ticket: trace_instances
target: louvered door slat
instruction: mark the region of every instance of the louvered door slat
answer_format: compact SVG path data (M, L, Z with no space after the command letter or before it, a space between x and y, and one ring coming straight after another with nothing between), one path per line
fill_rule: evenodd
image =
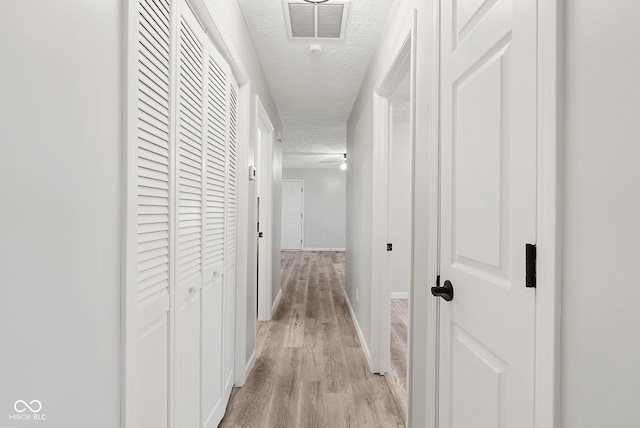
M141 427L169 427L169 384L170 326L169 319L170 297L170 286L172 282L171 253L172 218L170 214L171 206L171 114L170 77L171 27L170 0L136 0L135 31L132 35L137 41L135 69L137 77L129 84L134 85L137 100L135 114L136 134L135 157L135 195L136 199L135 242L136 259L135 280L136 293L135 318L128 322L133 323L135 332L133 367L127 367L128 372L136 373L133 399L136 404L132 424Z
M155 294L168 293L169 263L169 219L168 215L169 197L169 108L169 54L170 48L168 3L164 1L152 2L148 0L141 0L139 4L138 63L138 148L137 152L138 216L138 299L143 300ZM159 10L158 5L167 8Z
M183 18L180 23L179 40L180 46L178 64L179 73L178 122L179 131L178 136L178 193L179 197L178 252L178 281L187 281L194 275L201 273L202 253L202 160L203 122L203 45L188 22Z
M207 137L205 155L206 178L205 199L206 207L204 257L205 269L222 269L224 258L225 202L225 176L226 162L225 155L227 147L228 108L227 93L228 81L226 73L218 63L219 59L212 50L206 61L206 71L207 91L206 95L207 107Z
M228 156L227 160L228 164L227 179L227 249L227 256L231 258L235 261L236 241L236 224L237 202L237 159L238 137L238 122L237 118L238 100L237 91L235 84L231 84L229 101L230 105L229 110L229 135Z

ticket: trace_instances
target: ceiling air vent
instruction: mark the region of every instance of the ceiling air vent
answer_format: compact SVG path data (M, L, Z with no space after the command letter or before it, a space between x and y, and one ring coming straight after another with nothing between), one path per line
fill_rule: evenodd
M339 40L343 39L347 21L347 16L349 0L331 0L330 2L319 4L314 4L298 0L283 0L288 33L289 37L293 39L310 39Z

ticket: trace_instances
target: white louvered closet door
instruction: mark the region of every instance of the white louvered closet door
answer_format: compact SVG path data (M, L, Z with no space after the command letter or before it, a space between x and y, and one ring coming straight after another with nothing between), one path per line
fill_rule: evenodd
M135 379L127 381L133 383L133 420L137 428L160 428L168 426L169 404L170 342L170 286L171 276L170 255L171 223L170 174L171 163L170 98L171 6L169 0L140 0L137 4L137 33L132 37L137 37L137 89L135 179L137 184L136 205L137 219L136 232L137 273L136 277L137 295L135 324L134 366L129 368L129 374Z
M203 268L203 101L203 65L205 32L185 1L179 3L176 113L177 117L176 133L177 137L176 181L177 209L176 266L177 270L175 316L176 428L194 428L200 426L200 378L201 292Z
M238 85L231 75L229 81L229 134L227 152L227 168L226 181L227 185L226 200L226 214L225 267L226 271L224 285L224 362L223 360L225 394L228 398L233 385L234 369L235 317L236 267L236 253L238 187Z
M202 295L202 371L201 375L202 387L201 407L202 411L202 427L207 428L217 427L224 414L226 406L223 384L223 353L225 349L223 327L224 301L225 211L225 181L228 132L228 104L229 90L228 82L229 68L211 41L206 38L205 43L205 166L204 268Z

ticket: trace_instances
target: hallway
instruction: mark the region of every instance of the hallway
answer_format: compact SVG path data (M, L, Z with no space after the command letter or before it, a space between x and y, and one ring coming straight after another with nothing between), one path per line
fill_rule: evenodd
M640 279L640 119L640 0L576 0L0 0L0 82L4 82L0 107L0 333L2 340L0 427L61 428L340 428L563 428L640 427Z
M272 321L260 323L258 330L257 359L245 385L234 390L221 427L404 427L403 418L383 376L371 374L367 364L343 294L345 261L343 252L282 252L282 298Z

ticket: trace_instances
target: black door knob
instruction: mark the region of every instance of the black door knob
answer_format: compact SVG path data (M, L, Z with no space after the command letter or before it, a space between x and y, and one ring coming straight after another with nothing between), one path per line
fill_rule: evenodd
M431 292L433 296L440 297L447 301L451 301L454 295L454 291L452 283L448 280L444 281L444 286L439 286L431 287Z

